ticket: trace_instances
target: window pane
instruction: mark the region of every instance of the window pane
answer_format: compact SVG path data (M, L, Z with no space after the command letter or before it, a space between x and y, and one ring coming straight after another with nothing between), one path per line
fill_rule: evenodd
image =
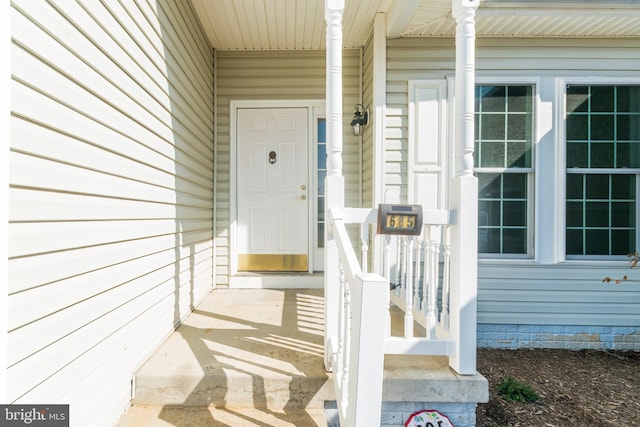
M317 151L317 160L318 158L317 164L318 162L317 167L319 170L326 169L326 161L327 157L326 152L326 145L324 144L318 144Z
M480 107L482 112L502 112L506 111L505 106L505 100L506 86L482 86L481 89L481 98Z
M591 140L614 140L614 115L591 115Z
M481 116L481 120L480 127L481 125L480 140L498 140L503 141L505 138L505 115L501 114L484 114Z
M479 198L499 198L501 193L501 175L497 174L484 173L478 175L479 191Z
M608 202L587 202L585 205L586 210L585 214L586 218L586 227L609 227L609 206Z
M504 150L505 152L504 141L498 142L481 142L479 151L480 155L480 167L504 167L505 155Z
M566 214L567 238L566 247L567 255L612 255L628 253L628 245L635 245L636 210L635 193L635 175L604 174L600 175L590 174L567 174L567 191ZM614 238L619 234L625 241L615 243ZM580 182L584 182L584 198L580 189ZM583 241L579 243L569 239L577 239L579 235ZM584 252L578 252L578 248L584 248ZM621 253L619 248L626 248ZM605 239L599 243L598 239ZM632 239L630 244L628 238Z
M532 104L532 86L508 86L508 97L507 101L508 105L508 112L531 112Z
M590 255L609 255L609 230L593 230L587 229L585 232L585 254Z
M578 167L588 167L588 155L589 145L586 143L567 143L567 168Z
M632 175L612 175L612 198L619 200L631 200L635 199L635 177Z
M500 229L495 229L491 228L489 229L483 229L479 230L479 236L478 247L480 253L492 253L496 254L500 253Z
M591 168L611 168L615 167L614 160L615 153L614 152L615 145L612 143L591 143Z
M507 148L508 152L507 159L507 167L531 167L531 162L530 155L531 151L529 142L509 142Z
M591 111L598 112L614 112L614 97L615 87L611 86L591 86Z
M640 114L627 114L623 115L617 115L617 140L633 141L640 142Z
M579 115L575 114L567 117L566 122L566 135L567 141L584 141L588 140L588 133L589 129L588 124L588 115Z
M611 223L613 227L635 227L635 203L631 202L616 202L612 204L612 216Z
M318 171L318 195L324 195L324 185L327 171Z
M526 174L516 173L511 173L502 175L503 179L503 190L505 198L518 198L525 199L527 196L527 188L526 184L527 176Z
M640 112L640 86L617 86L617 112L627 112L636 113Z
M318 197L317 201L318 209L317 213L318 219L318 221L324 221L325 209L325 201L324 197Z
M519 254L526 253L526 249L525 245L526 239L526 229L505 229L503 233L503 253L512 254Z
M318 142L326 142L326 119L322 118L318 119Z
M480 253L495 253L526 254L528 250L527 233L529 204L527 198L527 190L528 174L522 173L497 174L479 173L478 231L479 249ZM516 237L522 239L518 242L513 241ZM505 242L505 237L509 237L510 242Z
M521 114L517 115L508 115L508 121L507 138L510 140L519 140L530 141L530 133L531 129L527 125L527 123L531 122L531 118L528 115Z
M633 230L612 230L612 255L625 255L633 252L638 248L635 248L635 236Z
M503 222L505 226L526 226L527 214L527 206L526 202L522 201L504 201L504 217Z
M567 227L584 227L583 216L583 206L584 206L582 202L567 202L566 223Z
M318 237L318 247L320 248L324 248L324 242L325 238L324 233L324 223L318 223L317 227Z
M583 255L584 251L582 229L567 229L566 236L566 251L568 255Z
M478 209L479 213L478 222L479 226L499 226L501 223L501 203L498 201L479 201Z
M568 113L589 111L588 110L589 89L588 86L567 86L567 111Z
M586 199L602 199L607 200L609 197L609 175L598 175L590 174L586 176Z
M567 186L566 190L568 199L583 199L583 190L584 174L569 174L566 178L567 182Z

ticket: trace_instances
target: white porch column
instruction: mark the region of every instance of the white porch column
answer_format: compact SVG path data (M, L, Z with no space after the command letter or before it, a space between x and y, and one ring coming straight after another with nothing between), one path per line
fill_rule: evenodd
M450 298L451 320L450 329L454 339L458 344L454 354L450 359L450 366L461 374L476 374L477 280L477 243L478 187L477 180L473 175L475 64L475 12L479 4L479 0L452 0L453 15L457 22L456 31L455 99L454 136L455 172L451 189L451 208L455 218L451 231L451 291Z
M343 127L342 110L343 97L342 92L342 19L344 7L344 0L325 0L326 42L326 110L327 120L326 125L327 175L325 181L325 218L329 218L326 211L333 207L344 207L344 179L342 172ZM329 232L327 223L325 230L324 273L325 313L325 368L330 371L332 354L336 349L331 344L338 337L339 284L338 253L335 241Z

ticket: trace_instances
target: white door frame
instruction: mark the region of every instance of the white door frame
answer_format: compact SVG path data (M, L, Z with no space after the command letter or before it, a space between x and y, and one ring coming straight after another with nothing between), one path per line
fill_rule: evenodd
M229 231L230 235L229 246L229 259L230 277L238 274L237 214L237 190L236 186L237 178L237 113L238 109L253 108L307 108L308 120L308 142L310 146L308 152L308 181L311 186L315 181L315 166L314 162L317 150L311 145L314 140L315 122L319 115L323 115L325 110L325 100L306 100L250 100L230 101L230 195L229 218L230 222ZM309 218L308 259L309 273L313 273L315 245L314 232L316 225L314 211L316 204L315 200L310 200L308 212ZM316 198L316 188L309 192Z

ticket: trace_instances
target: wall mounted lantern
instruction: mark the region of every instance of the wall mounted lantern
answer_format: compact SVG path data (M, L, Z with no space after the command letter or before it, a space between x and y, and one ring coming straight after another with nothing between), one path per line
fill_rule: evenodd
M368 124L369 113L368 110L364 110L364 106L361 104L355 104L355 111L353 120L351 121L351 125L353 129L354 136L360 136L363 132L364 126Z

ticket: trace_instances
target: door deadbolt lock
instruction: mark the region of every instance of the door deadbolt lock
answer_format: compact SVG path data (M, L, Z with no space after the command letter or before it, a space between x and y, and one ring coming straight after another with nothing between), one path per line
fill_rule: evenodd
M305 190L307 189L306 184L305 186L304 184L300 186L300 189L304 191Z

